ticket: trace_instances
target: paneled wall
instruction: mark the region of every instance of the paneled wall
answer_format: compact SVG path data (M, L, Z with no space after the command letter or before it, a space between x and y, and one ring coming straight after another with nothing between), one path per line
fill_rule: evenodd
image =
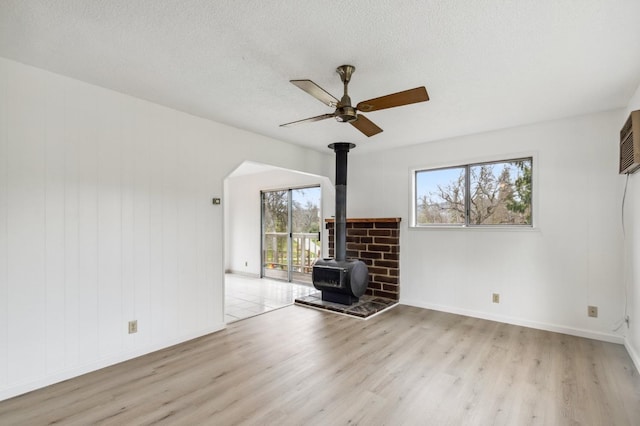
M325 175L332 162L329 156L286 144L0 58L0 399L223 328L223 207L212 205L211 198L223 196L223 178L244 160L257 160L266 163ZM127 322L138 320L138 333L128 335Z

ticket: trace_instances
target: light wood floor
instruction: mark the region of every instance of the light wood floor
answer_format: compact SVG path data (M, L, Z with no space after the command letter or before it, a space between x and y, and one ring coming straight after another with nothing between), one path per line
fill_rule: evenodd
M226 330L74 379L0 403L0 425L89 424L140 425L145 424L200 425L257 424L300 425L380 424L461 425L566 425L640 425L640 378L623 346L401 305L366 322L297 306L292 306L231 324Z

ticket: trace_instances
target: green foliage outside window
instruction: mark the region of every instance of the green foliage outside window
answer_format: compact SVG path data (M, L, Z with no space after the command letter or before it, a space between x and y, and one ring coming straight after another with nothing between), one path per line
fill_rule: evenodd
M415 175L416 197L416 226L441 225L458 225L463 226L486 225L532 225L532 158L524 158L497 162L473 164L463 166L439 169L417 171Z

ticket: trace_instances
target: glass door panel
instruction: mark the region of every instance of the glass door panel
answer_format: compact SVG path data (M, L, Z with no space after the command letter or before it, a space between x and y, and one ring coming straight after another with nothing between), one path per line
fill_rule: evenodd
M262 258L263 260L263 276L270 278L289 280L289 251L288 247L289 237L289 191L285 190L279 191L262 192L263 228Z
M265 277L300 282L311 283L311 275L313 262L321 255L320 230L321 218L320 206L321 187L309 187L305 188L262 192L262 211L263 223L262 248L263 270L261 274Z
M292 219L291 223L292 227L292 263L291 268L292 280L311 283L311 278L312 266L315 261L321 254L320 231L320 202L321 192L320 187L312 187L292 190Z

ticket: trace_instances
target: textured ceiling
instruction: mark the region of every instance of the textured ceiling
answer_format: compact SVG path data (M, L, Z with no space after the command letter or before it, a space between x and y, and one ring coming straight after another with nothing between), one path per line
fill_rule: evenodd
M417 0L335 1L126 0L4 0L0 2L0 56L25 63L257 133L324 151L328 142L351 141L366 149L382 149L627 106L640 81L640 0L528 0L421 1ZM349 90L354 102L424 85L432 98L429 102L366 114L385 131L368 139L351 126L330 120L281 129L279 124L333 111L287 81L309 78L339 98L342 88L334 67L347 63L357 66Z

